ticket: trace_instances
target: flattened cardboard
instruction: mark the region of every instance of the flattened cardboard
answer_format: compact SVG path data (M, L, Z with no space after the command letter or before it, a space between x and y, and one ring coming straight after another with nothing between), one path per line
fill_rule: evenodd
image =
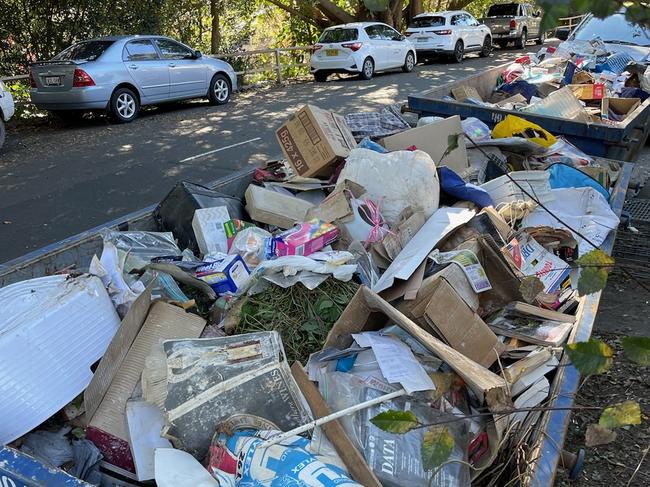
M205 320L196 315L190 314L175 306L160 301L152 304L139 332L129 347L128 340L122 342L129 351L124 355L122 351L118 356L123 358L112 378L101 402L93 415L89 417L88 438L97 445L107 461L125 469L133 471L134 467L128 444L129 437L126 420L126 403L130 399L139 380L147 357L153 346L162 340L200 336L205 324ZM115 365L106 365L113 371ZM125 336L131 336L131 331Z
M439 279L425 311L425 318L440 335L456 350L484 367L489 367L494 363L505 348L498 338L475 312L471 310L450 285L443 279Z
M348 156L351 149L356 147L356 142L343 117L332 112L327 111L311 105L306 105L290 117L276 132L276 137L286 158L297 174L306 177L327 173L333 163L340 159Z
M465 356L431 335L396 309L367 287L361 286L330 331L328 335L323 348L333 347L342 348L347 348L352 342L351 334L366 331L378 330L390 322L396 324L407 332L437 357L445 362L465 380L475 393L480 401L486 400L490 406L496 410L503 410L510 402L508 398L505 380Z
M642 103L639 98L614 98L604 97L601 102L601 119L609 119L609 110L611 110L618 115L625 118Z
M462 102L469 98L481 101L484 101L475 87L469 86L460 86L450 89L453 96L457 101Z
M464 135L459 116L456 115L433 123L418 127L384 138L380 142L389 151L403 150L412 146L429 154L436 165L445 165L459 174L469 167ZM448 135L459 134L458 146L440 161L448 146Z
M367 487L381 487L381 484L375 475L338 420L334 420L321 426L325 434L336 450L354 480ZM328 415L332 412L317 388L309 379L300 363L296 361L291 368L292 375L305 398L312 412L314 418L317 419Z
M605 89L604 84L600 83L590 84L574 84L568 85L573 92L576 97L581 100L598 100L602 99L605 95Z
M245 193L246 205L246 209L253 220L286 229L293 227L295 223L305 221L306 214L313 206L312 204L296 197L285 195L269 189L254 185L249 185Z
M497 102L496 105L500 107L504 107L509 104L521 103L525 103L527 102L526 98L522 95L518 93L517 94Z

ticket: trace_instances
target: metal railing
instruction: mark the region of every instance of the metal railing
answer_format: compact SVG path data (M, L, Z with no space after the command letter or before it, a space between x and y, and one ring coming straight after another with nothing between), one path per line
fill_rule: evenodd
M283 70L293 68L309 66L309 62L293 63L282 63L282 53L290 53L300 51L311 52L312 46L292 46L292 47L269 49L263 49L214 55L215 58L223 59L244 58L273 54L273 63L250 69L246 69L235 72L239 76L244 76L268 72L272 72L277 82L280 83L284 82ZM19 81L29 79L28 75L17 75L17 76L0 77L0 81Z
M572 31L583 19L587 14L578 15L570 17L558 18L558 27L564 27L569 28L569 31Z

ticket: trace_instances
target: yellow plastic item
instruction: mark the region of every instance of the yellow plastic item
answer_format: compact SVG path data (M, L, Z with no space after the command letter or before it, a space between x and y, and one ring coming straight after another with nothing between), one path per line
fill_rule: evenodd
M556 138L550 133L541 127L529 121L519 117L508 114L504 120L496 124L492 132L492 138L521 137L548 148L556 142Z

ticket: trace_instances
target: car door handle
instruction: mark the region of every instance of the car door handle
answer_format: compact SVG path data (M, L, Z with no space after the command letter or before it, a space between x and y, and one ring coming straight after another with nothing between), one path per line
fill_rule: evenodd
M174 63L169 63L168 66L173 68L174 67L177 65Z
M132 64L128 66L130 69L134 69L134 70L138 68L138 66L134 64Z

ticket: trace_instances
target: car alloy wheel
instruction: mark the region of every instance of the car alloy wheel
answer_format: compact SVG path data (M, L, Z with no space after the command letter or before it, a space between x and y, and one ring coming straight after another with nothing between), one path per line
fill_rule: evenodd
M137 109L136 106L136 101L132 95L128 92L120 93L116 100L116 110L120 117L126 120L131 119L135 114Z
M486 36L484 40L483 46L481 52L480 51L480 56L484 57L488 57L490 54L492 50L492 42L490 37Z
M367 57L363 62L361 75L362 79L366 80L370 80L372 77L374 73L374 64L371 58Z
M220 102L224 102L228 99L229 95L229 91L230 89L226 80L222 79L218 79L214 84L214 95L216 99Z
M403 67L403 71L406 72L410 72L414 69L415 63L415 61L414 56L412 52L408 52L406 56L405 63Z
M456 44L454 50L453 57L454 55L454 61L458 63L462 62L464 54L463 49L463 45L462 41L458 40Z

